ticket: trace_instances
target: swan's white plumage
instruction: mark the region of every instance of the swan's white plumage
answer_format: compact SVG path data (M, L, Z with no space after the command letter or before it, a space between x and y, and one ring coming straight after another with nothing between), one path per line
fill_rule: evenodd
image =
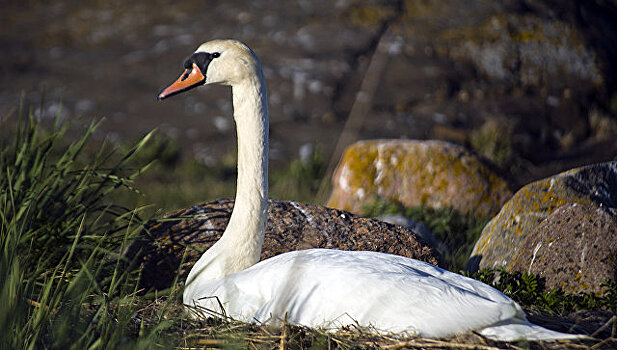
M214 316L224 314L238 320L262 323L281 322L284 318L289 322L327 329L335 329L348 325L358 325L382 332L402 333L427 337L444 337L475 330L491 338L509 341L523 338L531 340L568 338L576 336L551 331L529 323L520 307L512 300L490 286L420 261L388 254L367 251L355 252L321 249L311 249L286 253L260 262L249 268L217 280L199 281L192 295L185 294L185 302L195 308L191 311L202 316Z
M314 327L333 328L356 323L365 326L372 326L378 330L398 333L403 332L430 337L440 337L485 327L513 317L525 317L514 301L486 285L423 262L398 256L368 251L354 252L319 249L312 249L287 253L261 262L247 269L218 280L206 281L197 288L194 295L188 296L189 300L197 300L196 305L221 313L225 312L244 321L254 321L263 322L281 320L286 316L288 321ZM225 311L220 308L217 300L199 298L217 295Z
M225 232L220 240L202 255L189 274L182 300L196 316L224 314L232 318L249 322L277 322L283 319L308 326L333 329L352 324L373 328L378 331L404 333L430 337L443 337L474 330L497 340L526 339L530 340L574 338L579 336L554 332L528 322L519 305L490 286L420 261L398 256L374 252L358 252L318 249L291 252L258 262L267 219L267 189L268 119L266 89L259 59L246 45L234 40L217 40L200 45L198 52L219 53L220 57L213 59L204 73L206 84L232 85L234 112L238 135L238 180L235 207Z

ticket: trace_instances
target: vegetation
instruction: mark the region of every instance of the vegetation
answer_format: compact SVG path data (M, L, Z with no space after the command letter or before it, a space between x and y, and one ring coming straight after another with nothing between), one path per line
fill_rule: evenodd
M512 174L516 173L517 167L521 167L519 156L515 150L513 137L514 131L514 127L513 123L505 119L496 118L487 120L480 128L472 131L470 137L470 144L473 149L484 157L488 159L500 169L508 174Z
M305 159L297 159L291 162L287 168L273 170L270 177L270 189L271 197L276 198L287 199L305 202L312 202L317 194L326 170L327 165L321 147L317 146L310 156Z
M235 148L230 150L216 162L205 162L182 152L176 140L163 134L157 132L152 134L134 158L137 163L152 163L149 170L134 180L134 187L148 189L142 193L124 192L114 195L113 199L130 207L142 207L141 212L144 216L155 215L159 216L180 208L188 207L197 203L220 198L234 198L237 173L237 159ZM312 202L317 192L326 168L325 158L321 149L318 145L307 159L296 159L286 166L281 166L270 169L270 198L291 199L306 202Z
M602 283L603 290L598 293L585 292L577 293L567 293L557 287L547 291L542 279L535 275L516 271L508 272L505 268L495 269L486 268L468 276L493 286L525 307L536 309L552 315L564 316L573 311L599 309L609 310L613 313L617 313L617 281L606 281Z
M148 190L139 193L124 191L113 196L114 201L121 203L129 207L140 207L143 216L161 216L166 213L209 199L228 197L233 197L235 191L236 169L235 150L226 155L218 164L211 166L193 157L189 157L182 153L181 149L176 140L156 131L143 146L139 153L135 157L136 163L151 163L149 170L134 180L134 187ZM128 149L128 146L121 146L122 149Z
M113 348L128 343L148 348L156 337L143 337L138 341L130 341L129 335L146 331L135 328L131 317L136 308L134 275L122 260L120 252L131 236L141 228L141 222L135 212L106 201L110 194L122 188L128 188L131 180L146 167L130 170L126 165L147 140L148 136L112 163L113 154L104 147L93 156L86 158L82 153L87 142L98 125L92 124L87 127L81 138L67 146L62 146L63 138L70 127L55 125L51 132L45 133L31 115L29 119L19 121L13 137L0 142L0 233L2 252L0 259L0 295L3 305L0 309L0 348L72 348L76 349L109 347Z

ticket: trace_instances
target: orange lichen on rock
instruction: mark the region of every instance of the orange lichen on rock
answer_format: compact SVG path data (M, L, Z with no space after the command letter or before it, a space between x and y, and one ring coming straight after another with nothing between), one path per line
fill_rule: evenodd
M376 197L384 198L399 202L408 207L424 205L435 208L444 207L451 207L463 213L472 213L478 216L493 215L512 194L507 183L484 164L481 159L463 147L442 141L382 140L359 141L347 148L333 176L334 188L327 206L357 212Z

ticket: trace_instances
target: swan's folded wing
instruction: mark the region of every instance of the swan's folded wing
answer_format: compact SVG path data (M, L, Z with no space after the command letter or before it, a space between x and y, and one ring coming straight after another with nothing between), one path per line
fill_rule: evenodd
M335 328L352 323L374 327L381 331L414 333L422 336L440 337L482 328L516 316L520 313L518 305L492 288L486 289L483 284L418 261L395 256L371 252L348 252L315 249L284 254L262 262L244 271L226 277L211 291L222 299L228 314L234 318L250 321L266 322L285 319L289 321L314 327Z

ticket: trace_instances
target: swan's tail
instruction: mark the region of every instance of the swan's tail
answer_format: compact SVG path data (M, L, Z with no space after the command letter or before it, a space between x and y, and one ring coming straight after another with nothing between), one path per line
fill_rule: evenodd
M588 338L588 336L577 334L571 334L563 333L547 329L522 319L511 319L485 328L480 331L480 334L490 339L501 341L515 341L520 340L543 341L547 341L567 339L583 339Z

